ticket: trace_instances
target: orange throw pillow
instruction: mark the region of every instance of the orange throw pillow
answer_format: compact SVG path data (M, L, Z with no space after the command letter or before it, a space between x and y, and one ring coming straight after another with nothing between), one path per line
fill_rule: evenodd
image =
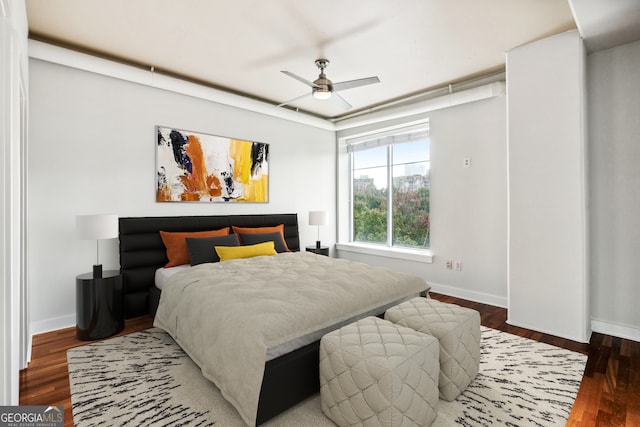
M200 238L229 235L229 227L222 228L224 229L196 232L172 232L160 231L161 237L166 248L166 252L168 261L164 268L186 264L190 264L190 259L185 238Z
M284 223L279 225L270 227L242 227L232 226L234 234L238 234L239 239L241 233L248 234L257 234L279 232L281 235L283 241L288 252L291 252L286 243L284 235Z

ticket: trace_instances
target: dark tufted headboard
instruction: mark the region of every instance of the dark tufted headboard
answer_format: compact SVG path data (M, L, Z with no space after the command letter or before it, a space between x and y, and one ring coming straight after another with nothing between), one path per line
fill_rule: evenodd
M166 250L159 233L160 230L169 231L202 231L218 229L229 226L252 227L275 226L283 223L286 243L291 251L300 251L297 214L266 214L261 215L192 216L154 217L129 217L119 218L120 258L120 267L123 278L125 297L125 317L130 318L147 314L153 314L160 293L155 286L155 271L167 263Z

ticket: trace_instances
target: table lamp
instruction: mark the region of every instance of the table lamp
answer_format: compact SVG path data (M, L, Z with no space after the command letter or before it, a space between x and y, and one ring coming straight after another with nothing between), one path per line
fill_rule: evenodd
M97 252L96 263L93 267L93 277L98 278L102 277L102 266L99 260L99 240L118 238L118 216L114 214L96 214L94 215L76 215L76 231L78 239L91 240L96 240L96 246Z
M319 235L319 227L325 225L326 225L326 211L309 211L309 225L318 227L318 235L316 243L316 249L319 250L321 246Z

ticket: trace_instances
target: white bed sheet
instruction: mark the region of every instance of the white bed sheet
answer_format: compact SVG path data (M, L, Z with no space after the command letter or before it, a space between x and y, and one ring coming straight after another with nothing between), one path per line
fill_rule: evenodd
M180 265L172 267L164 268L160 268L156 270L155 275L155 285L158 289L162 290L171 276L176 273L182 270L186 269L191 266L187 264L183 264L185 265Z

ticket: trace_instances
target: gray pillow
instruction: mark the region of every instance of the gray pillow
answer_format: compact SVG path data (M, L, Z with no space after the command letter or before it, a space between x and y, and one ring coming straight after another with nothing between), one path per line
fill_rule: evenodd
M212 263L219 262L220 258L214 248L216 246L239 246L239 241L237 235L233 234L222 236L218 236L202 238L186 238L186 243L190 258L190 262L192 266L204 263Z
M240 233L240 239L243 245L250 245L272 241L274 242L274 247L277 253L289 252L280 232L275 232L271 233L258 233L254 234L250 233Z

